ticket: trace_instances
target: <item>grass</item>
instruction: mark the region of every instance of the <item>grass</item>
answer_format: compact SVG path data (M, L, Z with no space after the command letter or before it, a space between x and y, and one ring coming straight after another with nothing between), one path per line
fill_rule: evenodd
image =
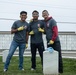
M42 68L41 64L40 59L41 58L37 57L37 61L36 65L37 63L37 67L36 71L32 71L30 70L31 64L31 58L29 57L24 57L24 67L25 71L22 71L18 70L18 64L19 60L18 62L18 57L13 57L9 66L9 70L5 73L3 71L4 63L2 61L2 57L0 57L0 75L43 75ZM76 60L74 59L63 59L64 73L62 74L59 75L76 75Z

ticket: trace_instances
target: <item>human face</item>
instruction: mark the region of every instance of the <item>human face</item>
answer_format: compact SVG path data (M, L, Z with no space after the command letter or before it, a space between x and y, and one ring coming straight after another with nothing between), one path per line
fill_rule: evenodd
M48 12L47 11L43 11L45 12L42 12L42 17L46 20L49 16Z
M25 21L27 17L28 16L24 13L20 15L21 21Z
M38 20L39 14L36 12L35 11L32 15L32 16L34 20Z

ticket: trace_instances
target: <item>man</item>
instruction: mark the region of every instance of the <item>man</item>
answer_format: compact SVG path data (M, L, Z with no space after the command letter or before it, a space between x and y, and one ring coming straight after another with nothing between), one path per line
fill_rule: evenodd
M39 12L35 10L35 11L32 12L32 16L33 18L32 22L29 23L29 33L31 37L30 41L31 39L31 45L30 43L31 49L31 56L32 54L31 61L32 63L31 70L36 70L36 50L38 49L40 57L41 57L41 61L43 65L43 57L44 45L43 44L42 33L45 31L42 29L44 25L42 21L38 20L39 14Z
M23 67L23 56L25 48L26 48L25 45L27 45L28 41L28 32L27 31L28 23L25 21L27 17L27 12L25 11L21 11L20 13L20 17L21 19L14 22L11 29L11 34L15 33L14 34L13 41L12 41L9 51L6 61L4 67L4 71L5 73L8 69L8 67L10 63L10 61L17 47L19 47L19 70L24 70Z
M59 73L63 73L63 66L62 62L61 49L60 41L58 35L58 30L56 22L52 17L49 17L49 14L47 10L43 10L42 12L42 16L44 19L45 26L44 27L46 35L47 43L47 47L52 47L53 49L58 51L59 53Z

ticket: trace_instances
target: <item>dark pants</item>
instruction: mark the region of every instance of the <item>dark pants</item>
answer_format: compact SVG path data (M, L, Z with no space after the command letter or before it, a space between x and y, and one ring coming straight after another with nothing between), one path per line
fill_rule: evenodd
M31 67L35 69L36 69L36 54L37 48L39 53L39 54L41 58L41 62L43 66L43 54L44 48L43 41L42 43L32 44L31 42L31 53L32 57L31 58L32 66Z
M56 43L55 41L53 45L47 45L47 47L51 47L55 50L58 51L59 55L59 70L58 68L59 73L63 73L63 65L61 52L61 48L60 41L57 41Z

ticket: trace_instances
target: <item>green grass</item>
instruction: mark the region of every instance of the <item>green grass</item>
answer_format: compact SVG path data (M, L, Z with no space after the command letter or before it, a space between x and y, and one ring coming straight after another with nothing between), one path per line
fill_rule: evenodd
M9 66L9 68L7 72L5 74L3 71L4 63L2 61L2 57L0 57L0 75L43 75L42 70L41 61L40 63L40 59L41 58L37 57L37 62L36 60L37 64L36 62L37 66L37 67L36 71L32 71L30 70L31 64L31 58L29 57L24 57L24 67L25 71L20 71L18 68L18 64L19 60L18 62L18 57L13 57ZM59 75L76 75L76 60L74 59L63 59L64 73L62 74Z

